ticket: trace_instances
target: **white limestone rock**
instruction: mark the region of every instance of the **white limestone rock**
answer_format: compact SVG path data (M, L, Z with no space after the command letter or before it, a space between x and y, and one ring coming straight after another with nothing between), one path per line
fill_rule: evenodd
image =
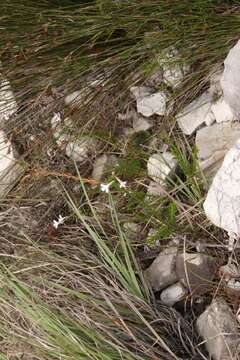
M162 52L158 58L158 62L162 69L163 73L163 81L168 85L174 88L178 87L182 82L187 73L190 71L190 67L188 65L184 64L180 54L178 50L173 47L171 47Z
M178 124L183 133L187 135L192 135L201 125L205 124L210 125L214 121L214 117L211 111L211 97L209 92L205 92L199 97L188 105L176 116Z
M178 251L178 247L170 247L165 250L163 250L153 262L148 269L144 271L145 278L154 291L158 291L163 289L168 286L174 284L178 280L177 275L175 270L176 256Z
M82 137L74 141L67 143L65 151L66 151L66 155L74 161L79 162L84 162L89 156L91 154L95 152L97 144L96 140L88 136L82 136Z
M154 180L156 182L161 185L164 185L166 179L174 174L175 171L177 166L177 161L173 155L169 152L165 152L161 154L153 154L149 159L147 164L148 176Z
M220 167L222 163L224 157L226 153L235 143L240 137L240 124L235 122L233 123L224 123L218 124L216 123L209 127L205 127L197 131L196 138L196 145L198 152L199 165L205 174L207 178L212 178Z
M2 124L2 122L7 120L17 111L18 107L13 93L9 82L7 79L3 79L1 80L0 81L0 124Z
M118 114L118 119L122 121L126 121L128 124L132 122L132 127L127 127L123 129L123 132L126 137L129 136L134 135L132 134L142 131L146 131L153 127L153 123L151 120L140 115L134 110L128 110L127 112Z
M174 66L169 65L164 67L164 73L163 78L165 82L173 88L175 88L180 85L184 77L184 73L183 68L179 65L175 64Z
M142 131L146 131L152 128L153 124L150 120L145 118L141 116L135 116L133 119L133 124L132 124L134 132L136 133Z
M225 101L223 98L224 97L222 97L212 104L211 109L212 113L213 113L217 123L228 122L228 121L231 122L235 120L235 117L230 107Z
M141 99L150 95L153 94L153 89L151 87L143 86L134 86L130 88L130 91L135 98L136 100Z
M0 133L0 197L2 198L7 195L7 194L15 184L18 179L22 173L23 169L17 162L14 155L12 146L11 146L10 142L6 140L5 134L1 130Z
M157 92L137 101L137 108L138 112L147 117L149 117L155 114L157 115L164 116L166 113L166 106L167 98L164 92Z
M237 359L238 355L240 340L240 335L236 319L227 303L222 298L215 298L211 304L200 316L197 320L197 328L199 333L205 342L208 351L211 359L216 360L224 360Z
M240 140L238 140L234 146L229 150L225 157L222 165L214 178L203 206L207 216L212 223L230 233L235 233L239 238L240 234Z
M165 93L161 91L159 92L153 93L151 88L145 87L139 87L135 86L130 89L130 90L134 96L137 102L137 111L146 117L149 117L155 114L158 115L162 116L166 114L167 110L167 97Z
M223 75L221 79L221 85L223 90L223 94L225 102L229 105L235 117L239 120L240 118L240 60L239 62L240 56L240 39L235 46L231 49L226 58L224 62L224 70Z
M177 302L182 300L187 296L188 292L188 291L181 282L177 282L177 283L170 286L163 290L160 297L161 301L163 304L171 307L172 306Z
M93 165L92 179L96 180L97 181L102 181L105 177L109 175L118 162L117 157L113 155L104 154L96 158Z

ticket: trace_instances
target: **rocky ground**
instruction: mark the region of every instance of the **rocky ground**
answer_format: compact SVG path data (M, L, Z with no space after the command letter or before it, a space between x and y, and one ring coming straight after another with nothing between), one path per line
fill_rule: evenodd
M2 76L0 95L1 148L0 153L1 239L1 253L5 256L21 257L25 250L24 245L19 239L20 233L40 243L49 243L50 248L64 248L66 239L79 245L75 222L72 218L63 195L66 191L76 203L82 203L82 185L87 193L95 212L108 228L112 205L116 208L120 225L136 253L149 289L154 293L154 301L176 310L186 319L192 322L196 333L206 347L209 355L200 357L219 360L237 359L240 352L239 313L240 278L239 258L240 212L239 142L240 134L240 41L231 50L225 60L209 76L208 87L179 107L174 101L173 93L192 70L190 66L181 63L181 51L171 48L159 56L159 67L141 83L137 80L120 99L115 96L94 103L92 111L96 113L101 106L101 124L88 120L81 107L92 91L104 92L105 78L91 79L84 88L64 96L64 111L56 109L49 119L37 123L31 118L22 120L25 111L20 108L7 79ZM51 89L41 103L43 111L60 95L57 90ZM95 252L94 245L89 241L88 246ZM21 127L23 131L15 131ZM109 203L110 196L113 203Z

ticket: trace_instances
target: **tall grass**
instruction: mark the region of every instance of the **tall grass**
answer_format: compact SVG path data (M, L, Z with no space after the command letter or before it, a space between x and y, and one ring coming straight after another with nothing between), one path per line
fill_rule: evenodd
M78 235L88 241L92 240L96 246L96 250L91 252L77 246L61 254L60 250L51 251L48 247L36 243L25 237L24 245L25 253L31 254L32 260L28 258L28 265L25 264L26 259L12 261L10 267L1 262L0 322L0 342L3 353L8 358L17 358L56 359L140 359L191 359L194 354L202 359L192 325L184 320L175 310L151 302L151 297L145 291L144 281L128 240L118 225L114 224L119 240L115 246L96 230L93 221L86 220L77 206L68 196L67 200L75 214L78 225ZM90 206L88 198L86 204Z
M230 46L240 35L239 27L240 19L236 2L232 1L186 0L181 1L175 0L168 1L164 0L123 1L105 0L88 2L64 1L60 7L56 2L46 1L36 2L29 0L18 1L10 0L0 4L1 22L1 37L0 41L1 55L6 71L12 81L20 99L25 104L34 106L33 100L51 87L58 87L65 93L71 92L84 85L88 76L93 80L104 78L104 92L112 91L115 86L119 93L128 86L136 76L143 78L145 72L149 73L158 66L159 55L165 49L172 45L181 50L181 61L187 61L193 68L193 72L185 80L184 92L193 95L205 83L207 72L217 63L223 59ZM97 89L95 95L101 96L102 90Z

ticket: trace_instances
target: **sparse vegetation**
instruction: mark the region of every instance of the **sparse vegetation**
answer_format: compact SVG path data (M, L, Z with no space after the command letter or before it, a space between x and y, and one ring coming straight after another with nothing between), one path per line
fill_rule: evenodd
M143 271L150 263L145 247L157 252L176 236L180 239L180 247L192 249L199 238L212 244L222 242L225 234L208 224L202 210L202 203L207 186L207 181L198 166L196 150L191 138L186 139L175 126L175 112L207 87L210 74L223 60L228 50L240 35L240 20L239 5L237 1L181 0L100 0L84 1L64 0L58 1L6 0L0 6L0 55L3 75L10 79L20 110L2 125L25 167L23 176L6 198L1 200L0 223L0 359L61 359L65 360L82 359L110 360L121 359L207 359L194 329L195 313L187 310L192 299L187 299L181 316L175 309L164 306L154 297L144 280ZM124 137L121 129L130 126L127 120L120 120L117 115L134 107L128 88L134 84L145 84L159 65L159 53L172 46L182 50L180 62L190 65L191 71L177 89L171 91L167 86L175 105L168 117L160 118L153 116L153 128ZM147 160L152 152L152 138L162 139L179 164L175 177L169 179L163 197L146 196L147 183ZM50 120L55 112L61 113L62 119L72 118L71 127L62 124L63 132L76 139L85 134L96 141L96 151L80 164L69 159L54 138ZM93 160L101 153L116 154L120 160L103 182L112 186L109 193L101 192L99 184L91 178ZM128 220L141 226L139 238L131 240L122 225ZM74 106L66 106L64 99L66 95L78 90L82 91ZM220 261L226 257L225 250L213 247L206 250ZM52 222L61 214L65 222L55 229ZM221 286L213 282L210 297L217 291L222 291ZM127 187L122 189L116 179L127 181ZM152 236L147 236L151 229L156 230Z

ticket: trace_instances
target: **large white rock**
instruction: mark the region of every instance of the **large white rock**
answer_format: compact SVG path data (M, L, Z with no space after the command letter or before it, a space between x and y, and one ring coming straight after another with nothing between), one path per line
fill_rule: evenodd
M217 226L229 232L236 234L239 238L240 234L240 140L238 140L236 144L229 150L225 157L222 165L214 178L203 206L207 217Z
M153 93L151 89L146 87L139 87L134 86L130 90L134 96L137 102L137 111L146 117L149 117L155 114L162 116L166 114L167 109L166 105L167 101L167 97L165 93L161 91L159 92Z
M4 79L0 80L0 124L4 121L8 120L17 110L18 109L16 101L9 82L7 79Z
M207 347L209 354L213 360L233 360L238 359L238 355L240 340L240 335L237 322L235 317L232 313L230 308L224 300L220 298L216 298L212 303L200 316L197 321L197 328Z
M2 130L1 132L0 130L0 196L1 198L5 196L11 189L15 184L17 180L21 174L23 170L17 163L16 159L15 159L12 147L10 143L6 139L5 135Z
M223 98L224 97L222 97L212 104L211 109L211 110L213 113L217 123L225 122L230 121L234 121L235 117L230 107L225 101Z
M201 125L205 124L210 125L214 121L214 117L211 111L211 97L209 92L202 93L203 94L188 105L176 116L178 124L183 133L187 135L192 135Z
M177 162L175 158L171 153L166 151L167 152L165 152L161 154L153 154L149 159L147 164L148 176L152 178L153 180L161 185L164 185L166 179L171 176L174 172L177 166Z
M147 270L145 270L144 274L149 284L153 289L154 291L158 291L174 283L178 280L177 275L175 270L176 256L178 251L178 247L170 247L167 249L162 251Z
M231 49L224 62L224 70L223 75L221 79L221 85L223 90L223 94L225 102L230 106L233 112L237 119L240 119L240 39L235 46Z
M163 290L160 297L162 303L168 306L172 306L177 302L184 299L188 293L188 291L181 282L179 282L177 283L172 285Z
M137 101L137 108L138 112L147 117L149 117L155 114L158 115L162 116L166 114L166 106L167 98L164 92L157 92Z
M214 124L209 127L205 127L197 131L196 138L196 145L198 152L199 166L204 172L207 177L210 178L214 176L221 165L224 157L226 153L235 143L240 137L240 123L222 123L220 124Z

